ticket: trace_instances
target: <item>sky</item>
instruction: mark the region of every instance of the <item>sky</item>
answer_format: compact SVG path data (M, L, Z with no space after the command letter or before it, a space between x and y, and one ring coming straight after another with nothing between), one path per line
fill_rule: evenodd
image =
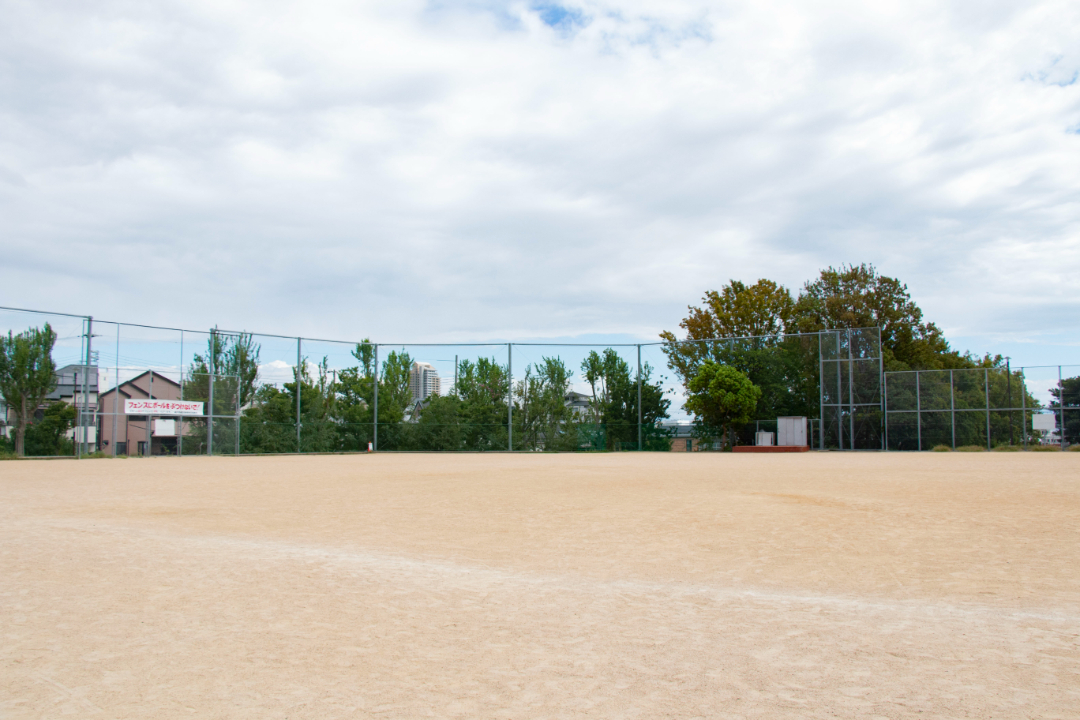
M692 2L683 0L567 3L193 0L151 3L1 0L0 50L0 305L56 310L139 323L392 342L566 339L648 341L677 324L704 293L732 280L775 279L795 292L824 267L867 262L907 283L914 299L959 350L1002 352L1024 363L1080 363L1080 2Z

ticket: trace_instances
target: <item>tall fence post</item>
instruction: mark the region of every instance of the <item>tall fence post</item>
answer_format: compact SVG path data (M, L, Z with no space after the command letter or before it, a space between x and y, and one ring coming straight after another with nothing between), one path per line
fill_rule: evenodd
M236 403L234 411L235 456L240 456L240 440L241 392L242 374L238 362L236 382L237 384L236 399Z
M823 338L823 334L819 331L818 336L819 364L819 450L824 450L824 378L824 360L822 346Z
M1028 435L1026 413L1026 378L1023 372L1023 368L1021 368L1020 376L1021 378L1021 396L1022 416L1021 421L1022 441L1024 449L1027 450L1028 440Z
M85 454L89 454L90 450L89 431L89 419L91 415L89 395L90 387L90 382L89 378L92 359L93 317L88 315L87 321L86 354L84 372L84 388L83 397L84 403L82 435L82 442L84 445ZM97 393L100 397L100 386Z
M919 371L915 371L917 410L916 408L917 421L917 447L920 452L922 450L921 431L921 402L920 375Z
M855 439L854 416L855 412L853 374L854 376L854 360L852 347L853 341L852 329L847 329L848 343L848 368L849 390L848 394L849 406L849 449L855 450Z
M513 451L512 424L513 394L512 354L512 343L508 343L508 450Z
M881 376L883 403L884 431L883 435L884 439L883 445L883 449L887 451L889 450L888 438L888 401L887 376L882 371Z
M956 447L955 424L955 401L954 378L954 372L951 368L949 371L950 383L950 405L951 427L951 446L954 451Z
M881 350L880 333L880 326L877 330L877 348L879 364L879 377L882 384L882 390L884 393L884 383L883 354ZM882 442L882 449L887 450L887 427L886 427ZM883 408L884 406L884 396L882 400Z
M180 400L183 401L184 397L184 384L183 369L184 355L183 351L184 341L184 331L180 330ZM182 454L183 426L184 416L180 415L178 419L179 427L177 438L177 456L181 458Z
M301 370L302 358L302 340L299 336L297 339L297 357L295 385L296 393L296 429L297 453L301 453L301 404L302 374Z
M378 450L378 409L379 387L379 345L376 343L374 347L373 387L373 442L372 447L374 452Z
M643 418L642 395L642 374L641 351L641 344L637 344L637 384L638 434L638 451L643 451L643 446L642 428Z
M1062 366L1058 365L1058 372L1059 406L1059 440L1061 449L1065 450L1065 438L1064 405L1065 395L1062 377Z
M1015 445L1015 437L1013 421L1013 404L1011 384L1011 371L1010 358L1006 357L1007 391L1007 396L1009 412L1009 426L1010 446Z
M990 413L989 390L989 381L988 368L984 368L984 379L985 401L986 426L987 438L987 449L991 450L991 432Z
M146 456L152 456L152 428L153 418L148 414L146 417ZM154 372L152 368L149 373L148 388L148 399L153 400L153 382Z
M836 356L835 360L836 366L836 375L837 385L836 389L837 395L836 401L838 432L838 449L842 451L844 449L843 436L843 421L842 412L843 404L842 381L842 364L839 353L840 334L837 330L835 334L836 344Z
M113 401L113 421L112 444L112 456L117 458L118 421L120 402L119 390L120 386L119 379L119 359L120 337L120 323L116 324L116 347L115 370ZM127 437L125 439L125 449L126 447Z
M76 414L72 438L73 444L73 451L77 459L81 458L83 445L79 437L79 431L82 427L84 414L84 403L80 396L83 392L86 370L86 364L85 346L88 333L87 328L86 317L81 318L82 328L79 336L80 342L79 363L73 377L73 396L72 401Z
M208 418L207 455L213 455L213 440L214 394L214 386L216 355L216 329L211 329L210 346L210 362L208 370L208 376L209 388L208 397L209 399Z

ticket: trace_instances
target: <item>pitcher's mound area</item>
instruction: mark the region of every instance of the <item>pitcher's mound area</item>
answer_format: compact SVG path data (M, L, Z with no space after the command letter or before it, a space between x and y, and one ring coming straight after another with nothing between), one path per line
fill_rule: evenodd
M1077 718L1080 708L1080 454L852 454L742 455L701 453L564 456L444 455L147 459L0 463L0 718L18 718L735 718Z

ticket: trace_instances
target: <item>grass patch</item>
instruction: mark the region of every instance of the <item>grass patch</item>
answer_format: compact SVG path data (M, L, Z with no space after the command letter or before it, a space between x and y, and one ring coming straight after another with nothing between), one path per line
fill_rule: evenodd
M1030 451L1037 452L1060 452L1061 450L1060 445L1034 445L1030 447Z
M1070 446L1067 450L1067 451L1072 452L1080 452L1080 444L1075 444Z
M956 448L956 452L986 452L986 448L981 446L975 445L967 445Z
M940 444L935 446L930 450L933 452L952 452L952 449L949 445Z
M1014 445L1001 445L993 448L993 451L998 452L1020 452L1024 449L1020 446Z

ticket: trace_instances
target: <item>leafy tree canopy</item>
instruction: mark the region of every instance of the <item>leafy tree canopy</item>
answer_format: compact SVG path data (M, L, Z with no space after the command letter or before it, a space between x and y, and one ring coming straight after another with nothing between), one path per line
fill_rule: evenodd
M57 336L48 323L42 328L31 328L16 336L9 332L7 337L0 336L0 392L16 421L16 435L15 450L18 455L24 455L27 427L44 399L56 387L55 366L51 355Z
M870 327L881 327L881 343L886 370L962 368L974 366L971 359L951 350L940 329L933 323L925 320L922 311L911 298L907 285L896 279L879 274L872 264L823 269L818 278L805 284L796 303L793 330L801 332L814 332L826 329Z
M687 333L687 339L703 339L774 335L784 333L791 322L795 303L788 289L770 280L762 279L749 286L735 279L718 291L710 290L705 293L702 307L688 307L689 315L679 324ZM665 332L660 335L669 340L675 340L673 333Z
M51 403L43 410L40 418L26 428L25 454L29 456L57 456L74 454L74 442L66 435L74 426L77 415L77 408L72 404L60 401Z
M747 423L752 419L762 392L752 383L747 375L732 367L705 360L688 384L688 395L685 406L688 411L694 414L704 426L721 429L721 437L727 439L730 430L733 426Z
M592 350L582 363L581 372L591 389L590 416L599 436L588 440L597 449L616 449L621 445L636 446L638 434L638 403L636 371L632 373L629 363L612 348L607 348L601 353ZM670 400L665 397L661 382L652 381L652 367L646 362L642 367L641 417L643 428L643 439L647 445L653 445L653 440L659 440L659 421L667 417Z
M689 306L687 317L679 323L688 340L758 336L767 338L796 333L810 333L831 329L880 327L883 359L886 370L929 369L954 369L995 366L996 359L988 355L981 359L951 349L939 327L925 319L922 311L912 299L907 285L897 279L880 274L872 264L862 264L823 269L817 278L804 284L796 300L784 286L763 279L750 286L734 280L717 291L706 291L701 307ZM666 348L672 365L686 384L694 374L699 364L710 353L701 346L673 346ZM678 339L672 331L663 331L660 338L673 343Z

